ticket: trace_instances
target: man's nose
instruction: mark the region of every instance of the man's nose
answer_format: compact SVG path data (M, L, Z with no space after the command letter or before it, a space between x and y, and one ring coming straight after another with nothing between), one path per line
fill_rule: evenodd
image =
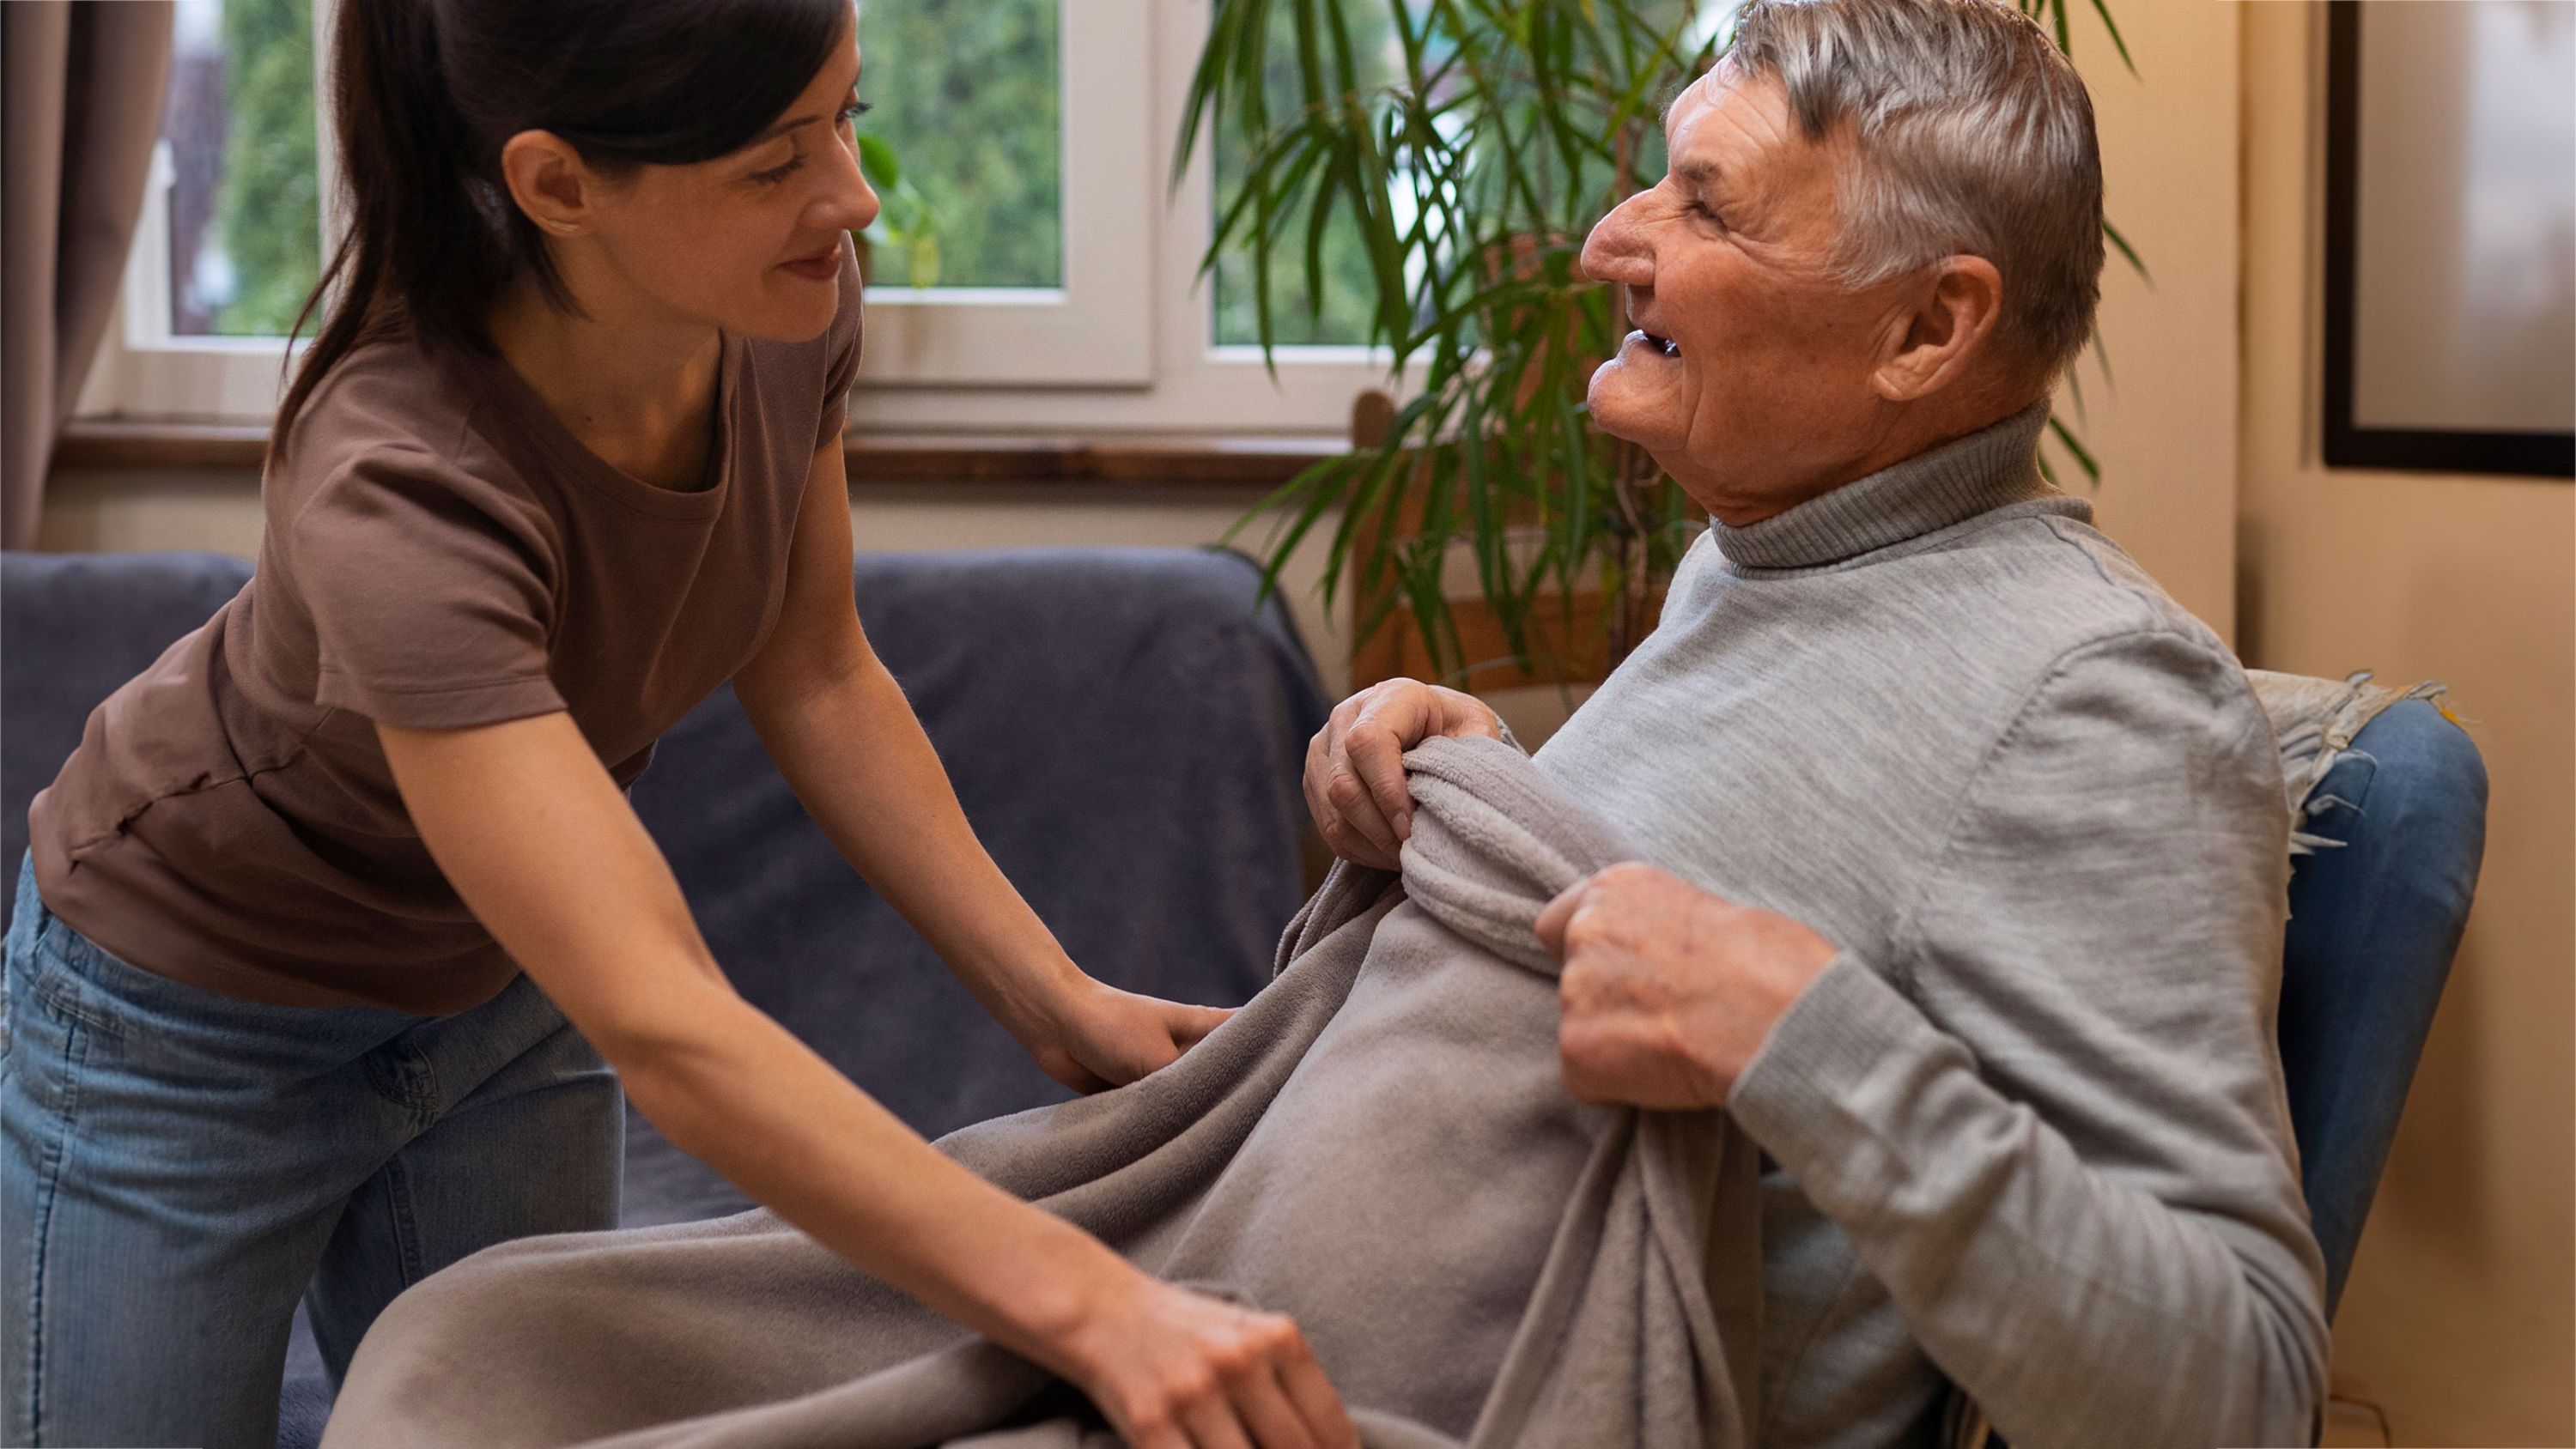
M1651 287L1654 273L1651 254L1646 245L1636 214L1641 199L1649 193L1639 192L1604 216L1590 232L1578 261L1583 273L1592 280L1638 287Z

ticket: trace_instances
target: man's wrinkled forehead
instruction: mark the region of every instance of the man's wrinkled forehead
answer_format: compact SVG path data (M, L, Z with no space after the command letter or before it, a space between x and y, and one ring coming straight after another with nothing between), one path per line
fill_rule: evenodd
M1725 63L1721 60L1720 65L1702 73L1677 91L1667 100L1659 119L1669 142L1675 123L1695 105L1705 103L1712 97L1705 88L1713 86Z
M1669 171L1695 181L1724 171L1740 183L1750 183L1752 172L1769 173L1785 165L1803 172L1810 159L1799 154L1814 145L1799 130L1776 79L1767 75L1748 76L1730 61L1723 61L1676 92L1665 106L1664 125Z
M1744 130L1748 117L1740 114L1728 119L1719 116L1743 78L1728 62L1723 61L1678 90L1667 102L1662 115L1669 170L1697 183L1712 178L1719 168L1720 152L1728 152L1728 169L1734 169L1752 159L1742 152L1742 138L1732 134Z

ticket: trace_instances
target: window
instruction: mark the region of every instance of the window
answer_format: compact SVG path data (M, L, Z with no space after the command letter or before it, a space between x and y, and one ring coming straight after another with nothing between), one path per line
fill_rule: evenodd
M164 116L118 313L83 395L81 411L264 420L281 390L279 343L319 274L323 159L315 119L313 0L178 0Z
M918 246L871 249L869 281L886 286L1058 289L1064 281L1058 0L866 0L860 14L859 40L865 65L861 90L873 107L860 126L892 142L904 166L903 189L913 192L931 224ZM889 197L889 217L899 217L915 198Z
M309 0L179 0L170 81L154 182L162 191L157 229L167 249L168 331L175 336L277 336L287 332L318 276L320 232L317 183L313 33Z
M1255 348L1242 259L1228 257L1210 283L1198 277L1219 185L1244 148L1234 137L1172 179L1178 114L1207 20L1204 0L860 0L865 129L894 145L904 183L931 223L899 237L878 228L869 248L870 310L858 426L910 430L1340 431L1355 392L1384 382L1356 307L1330 294L1321 320L1282 326L1283 348L1274 377ZM180 0L168 116L116 323L82 400L82 412L266 421L283 387L281 335L312 284L329 230L333 145L317 116L314 58L338 0ZM1335 274L1365 275L1346 238L1333 253Z

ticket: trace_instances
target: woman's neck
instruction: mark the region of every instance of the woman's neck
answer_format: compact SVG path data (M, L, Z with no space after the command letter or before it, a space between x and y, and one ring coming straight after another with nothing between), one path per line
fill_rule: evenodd
M700 485L710 447L722 335L712 327L633 315L644 309L585 296L582 316L555 307L531 281L522 276L494 308L488 323L491 337L500 354L576 438L608 464L652 486L684 491Z

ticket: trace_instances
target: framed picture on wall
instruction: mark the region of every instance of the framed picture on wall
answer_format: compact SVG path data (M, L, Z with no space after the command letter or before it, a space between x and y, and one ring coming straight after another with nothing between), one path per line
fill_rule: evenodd
M2322 453L2329 466L2576 477L2576 6L2561 0L2333 0L2328 9Z

